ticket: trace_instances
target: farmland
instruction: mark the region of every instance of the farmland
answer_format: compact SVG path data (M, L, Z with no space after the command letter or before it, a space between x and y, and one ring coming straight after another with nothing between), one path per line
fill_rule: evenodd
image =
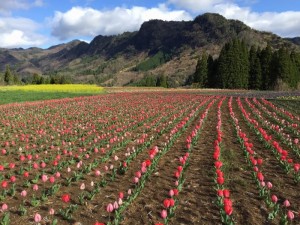
M0 104L4 104L16 102L36 101L41 100L47 100L65 98L70 98L74 97L87 96L99 94L104 92L103 88L95 85L73 84L66 84L62 85L34 85L12 86L1 86L0 91Z
M101 95L15 104L1 105L0 132L0 218L3 224L96 224L233 224L300 224L300 141L300 108L298 100L276 100L272 101L259 97L241 97L237 94L232 97L230 93L219 95L203 94L191 91L165 91L114 93Z

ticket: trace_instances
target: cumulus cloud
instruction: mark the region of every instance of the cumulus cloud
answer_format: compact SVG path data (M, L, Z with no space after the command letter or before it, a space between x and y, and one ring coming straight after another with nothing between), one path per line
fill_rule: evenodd
M183 8L196 13L201 12L205 12L209 11L214 8L214 6L224 3L229 2L228 0L200 0L202 1L196 0L169 0L168 3L176 6L179 8Z
M61 12L57 11L51 20L52 34L62 40L79 36L93 36L101 34L102 35L110 35L119 34L128 31L134 31L138 30L143 22L153 19L172 20L191 20L192 18L190 14L183 10L176 10L172 11L162 4L158 7L153 8L137 7L127 8L119 7L109 10L102 11L87 7L74 7L66 12Z
M28 9L32 7L39 7L44 5L44 4L43 0L6 0L2 0L0 6L0 13L3 15L8 15L10 14L12 10L23 9Z
M241 1L225 0L205 0L201 1L197 0L169 0L168 3L180 8L183 8L194 13L214 12L220 14L229 19L236 19L242 21L249 26L255 29L272 32L281 36L285 37L289 37L300 36L300 28L299 24L300 18L300 11L273 12L263 12L261 13L255 12L249 7L241 7L236 3ZM254 2L250 0L251 4Z
M40 46L47 41L47 38L37 33L37 29L39 28L39 25L33 21L29 19L23 18L19 18L3 17L5 18L0 18L0 47L11 48L23 46L22 47Z

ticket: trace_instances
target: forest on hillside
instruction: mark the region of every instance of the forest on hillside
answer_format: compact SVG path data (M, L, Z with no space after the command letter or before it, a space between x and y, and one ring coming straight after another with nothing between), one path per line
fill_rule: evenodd
M195 73L189 79L187 83L192 84L197 87L202 88L242 89L263 90L289 90L299 88L300 78L300 53L294 51L290 52L285 48L273 51L269 45L265 49L260 49L253 46L249 49L243 41L241 41L236 39L224 45L218 58L214 60L211 55L207 55L205 52L199 57Z

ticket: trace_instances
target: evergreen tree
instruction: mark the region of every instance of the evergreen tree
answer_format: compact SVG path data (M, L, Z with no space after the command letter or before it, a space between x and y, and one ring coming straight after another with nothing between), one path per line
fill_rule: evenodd
M265 49L261 51L260 58L261 67L262 81L262 89L265 90L271 89L271 77L270 77L272 73L271 72L271 65L273 56L272 51L270 46L268 45Z
M211 55L209 55L208 58L207 62L208 70L208 87L213 88L217 87L217 78L216 73L217 75L217 68L218 62L217 58L215 61Z
M12 85L14 82L14 78L12 73L10 69L10 66L8 65L7 64L4 76L4 82L8 85Z
M168 87L167 83L167 79L165 75L161 75L161 77L160 75L158 79L159 81L159 85L156 86L167 88Z
M280 48L275 54L273 64L274 69L273 67L274 74L276 77L276 81L280 80L284 83L289 85L289 86L294 88L297 87L297 68L295 64L293 62L289 53L287 49L283 48Z
M249 89L252 89L257 90L261 89L262 84L262 80L261 67L258 53L254 46L252 46L250 50L249 57L249 62L250 66L249 71Z
M228 43L222 48L218 62L217 75L218 87L225 88L233 89L240 88L248 88L249 65L248 52L246 45L242 42L236 39L229 43Z
M199 58L197 63L196 70L194 74L194 83L198 83L199 87L207 87L208 81L208 58L205 52L204 54L203 52L202 57Z
M296 87L297 87L300 81L300 53L297 53L293 51L291 54L291 59L294 66L295 72L295 79Z
M40 84L40 80L42 78L36 73L34 73L32 77L32 84Z

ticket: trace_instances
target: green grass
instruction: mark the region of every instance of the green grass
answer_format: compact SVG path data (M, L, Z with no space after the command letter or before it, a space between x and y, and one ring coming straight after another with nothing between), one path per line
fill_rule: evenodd
M18 102L23 102L43 100L57 99L66 98L70 98L84 96L89 96L104 93L104 88L94 85L72 84L67 84L65 85L34 85L12 86L4 86L0 87L0 104L4 104Z
M24 91L12 90L10 91L0 91L0 104L4 104L18 102L36 101L41 100L59 99L64 98L70 98L84 96L89 96L94 95L96 94L86 93L77 93L57 92L48 92Z

